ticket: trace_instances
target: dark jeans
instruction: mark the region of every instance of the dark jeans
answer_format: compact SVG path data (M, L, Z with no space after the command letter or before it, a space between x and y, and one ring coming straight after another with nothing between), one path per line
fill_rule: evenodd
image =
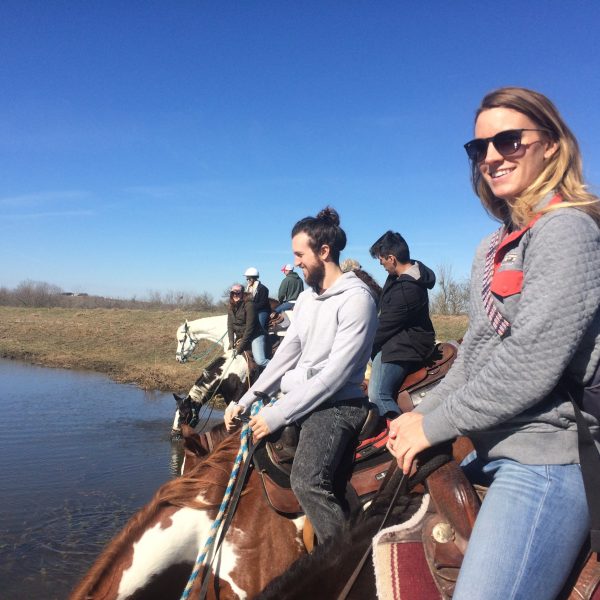
M348 466L352 461L352 453L368 411L368 398L323 404L299 422L300 430L299 440L291 472L291 485L299 502L312 524L319 543L333 536L347 518L348 509L343 504L343 494L348 473Z

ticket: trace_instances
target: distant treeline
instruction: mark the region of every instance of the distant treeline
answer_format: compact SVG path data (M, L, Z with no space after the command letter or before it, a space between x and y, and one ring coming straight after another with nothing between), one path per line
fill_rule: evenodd
M216 301L209 293L202 293L197 295L181 292L150 292L146 298L140 300L134 296L130 299L118 299L66 291L58 286L44 282L27 280L22 282L15 288L0 287L0 306L82 308L159 309L181 309L199 311L222 311L227 309L223 300Z
M225 312L227 308L227 290L218 301L206 292L195 295L184 292L150 292L146 298L117 299L66 291L58 286L44 282L26 280L13 289L0 286L0 306L36 307L89 308L153 309L179 309L209 312ZM437 281L435 291L430 297L430 310L432 314L445 315L458 315L467 313L469 294L469 281L456 281L448 264L437 267Z

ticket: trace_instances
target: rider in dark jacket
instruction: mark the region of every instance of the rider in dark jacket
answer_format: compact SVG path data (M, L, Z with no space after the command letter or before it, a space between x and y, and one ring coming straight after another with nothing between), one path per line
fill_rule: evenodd
M255 361L260 368L264 368L268 364L266 339L267 329L267 323L270 312L269 289L259 281L259 271L254 267L249 267L245 272L246 281L247 281L246 291L250 296L257 316L258 326L259 330L252 345L252 350Z
M380 263L388 273L379 304L379 320L372 351L373 364L369 389L369 398L372 403L377 405L382 415L389 413L400 414L395 397L406 375L421 368L424 362L432 354L435 344L435 332L430 318L428 291L435 285L435 275L432 270L421 263L411 260L408 246L400 234L388 231L371 247L370 252L373 257L379 259Z
M259 335L260 331L256 313L252 299L249 295L245 295L241 284L234 284L230 291L230 300L227 318L228 335L230 347L235 349L239 353L250 350L252 341Z
M410 269L401 275L389 275L384 285L380 302L379 322L373 346L372 357L381 351L383 362L402 361L412 361L419 364L431 354L435 340L435 334L429 313L429 305L428 290L435 285L435 275L433 270L415 260Z
M285 276L279 287L278 296L279 306L275 307L273 317L287 310L293 310L295 302L300 294L304 289L304 285L298 274L294 272L294 268L291 264L287 264L281 269Z

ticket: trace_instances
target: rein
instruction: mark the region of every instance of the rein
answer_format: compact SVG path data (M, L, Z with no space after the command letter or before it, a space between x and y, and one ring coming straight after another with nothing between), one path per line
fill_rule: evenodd
M226 531L233 517L245 480L254 450L255 444L250 449L250 427L246 421L240 434L240 447L234 462L228 484L216 518L211 526L207 540L198 555L193 569L187 584L181 596L181 600L188 600L192 587L200 572L204 567L203 582L201 598L205 597L209 578L209 570L224 538ZM260 409L260 404L256 401L252 408L251 414L256 415ZM223 526L218 543L214 546L217 534L223 522ZM208 554L212 549L212 559L208 562ZM242 477L238 477L243 460ZM227 517L224 524L222 519L227 511ZM234 501L230 508L230 502L233 497Z

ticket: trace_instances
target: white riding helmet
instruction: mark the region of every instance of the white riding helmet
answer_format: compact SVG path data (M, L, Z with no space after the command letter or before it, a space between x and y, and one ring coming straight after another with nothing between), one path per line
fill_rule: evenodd
M244 276L247 277L254 277L258 278L259 276L259 271L254 267L250 267L245 271Z

